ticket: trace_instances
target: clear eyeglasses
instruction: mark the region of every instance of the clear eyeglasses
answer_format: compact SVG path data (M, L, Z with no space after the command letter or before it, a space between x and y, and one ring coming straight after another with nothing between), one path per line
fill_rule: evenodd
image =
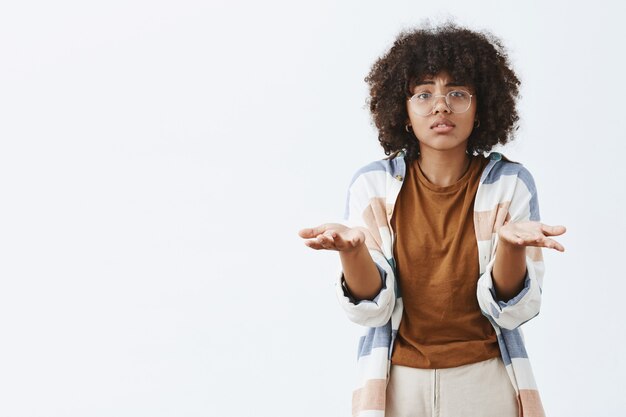
M464 113L469 109L473 95L464 90L454 90L449 92L445 95L436 95L426 92L415 93L409 100L411 108L415 113L421 116L426 116L431 114L439 97L444 97L447 106L452 113Z

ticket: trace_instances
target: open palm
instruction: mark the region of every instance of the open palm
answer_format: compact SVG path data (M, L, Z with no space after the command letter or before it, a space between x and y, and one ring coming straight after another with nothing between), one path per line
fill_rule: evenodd
M499 238L501 242L505 242L515 246L537 246L555 249L564 253L564 247L559 243L547 236L557 236L563 234L566 230L565 226L560 225L556 226L552 226L541 223L537 221L520 221L522 222L508 223L501 227L498 231Z
M303 229L298 232L299 236L305 239L305 245L311 248L318 250L323 249L341 251L350 251L356 248L365 242L365 235L362 231L355 228L350 228L344 225L337 223L326 223L316 227Z

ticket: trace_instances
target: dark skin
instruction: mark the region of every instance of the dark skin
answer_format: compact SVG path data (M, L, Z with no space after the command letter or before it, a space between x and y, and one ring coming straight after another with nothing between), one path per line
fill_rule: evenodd
M523 282L526 272L526 246L535 246L553 249L564 252L564 246L549 237L561 235L566 231L565 225L551 226L535 221L523 221L505 224L498 231L499 240L496 250L496 260L492 272L493 281L498 299L505 301L509 300L521 291L523 287Z
M365 79L369 87L369 108L378 131L380 143L387 155L405 149L407 162L412 162L418 157L420 150L414 132L405 130L406 120L410 115L405 106L406 99L415 92L413 87L426 76L446 70L461 84L471 84L474 88L473 92L480 103L476 110L476 115L481 125L473 130L468 146L472 152L483 153L489 152L495 145L504 145L512 140L517 127L518 117L516 106L520 82L510 65L506 52L497 38L489 34L474 31L451 24L444 24L434 30L428 29L417 29L405 32L398 36L392 47L372 65L370 72ZM417 136L420 141L424 138Z
M373 299L381 289L380 275L365 244L365 236L362 231L336 223L327 223L316 227L299 230L299 236L305 239L305 245L316 250L334 250L339 252L346 283L352 295L358 300Z
M525 250L526 246L536 246L554 249L564 253L564 247L548 236L555 236L563 234L567 229L563 226L552 226L534 221L509 223L501 227L498 232L499 239L496 251L496 259L492 272L493 281L498 299L507 301L520 292L523 287L526 270L526 257ZM365 235L361 231L336 223L326 223L313 228L306 228L299 231L299 236L305 239L305 245L316 250L334 250L339 252L347 285L354 297L358 299L372 299L377 295L381 288L379 273L365 245Z
M411 103L407 101L407 111L410 116L408 121L417 138L421 138L419 164L426 177L435 184L444 186L454 183L463 173L467 167L468 157L466 153L468 140L473 128L476 117L476 98L465 112L452 113L443 97L449 90L462 89L473 92L473 87L456 84L447 71L443 71L432 77L427 77L418 84L413 93L427 92L438 96L430 113L426 115L417 114L411 110ZM495 263L491 272L498 300L508 301L522 290L526 273L526 246L532 246L549 248L564 252L564 247L550 237L564 234L566 229L563 225L553 226L534 221L523 221L506 224L499 229ZM346 283L353 296L359 299L373 299L381 289L379 273L364 243L365 239L363 232L337 223L327 223L319 226L300 230L298 235L306 240L305 245L317 250L325 249L339 251ZM439 125L440 121L448 126Z

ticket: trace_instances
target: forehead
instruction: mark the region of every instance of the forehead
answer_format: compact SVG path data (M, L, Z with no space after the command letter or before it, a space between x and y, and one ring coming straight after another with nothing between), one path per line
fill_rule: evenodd
M413 77L410 83L411 88L422 85L429 85L440 84L446 86L464 86L469 87L471 84L463 80L459 79L455 77L447 71L443 70L435 74L425 74Z

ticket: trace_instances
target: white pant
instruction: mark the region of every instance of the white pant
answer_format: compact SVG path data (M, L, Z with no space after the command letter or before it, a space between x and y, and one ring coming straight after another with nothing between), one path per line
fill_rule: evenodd
M451 368L435 369L420 369L392 364L386 394L385 417L518 417L517 397L501 358L497 357L476 363Z

